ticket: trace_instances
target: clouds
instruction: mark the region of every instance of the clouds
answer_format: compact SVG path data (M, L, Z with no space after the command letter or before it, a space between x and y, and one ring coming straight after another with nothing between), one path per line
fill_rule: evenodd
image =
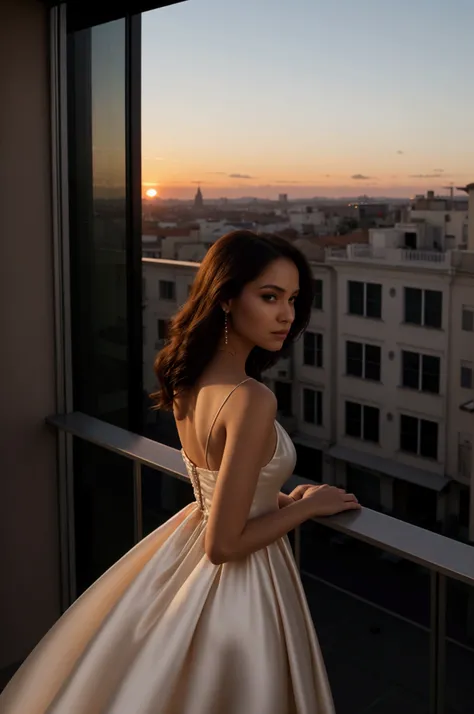
M275 182L276 184L291 185L295 185L303 183L301 181L293 180L276 180Z
M420 179L424 179L441 178L441 172L437 172L435 173L419 174L415 174L409 175L409 178Z
M361 174L362 173L358 173L351 176L352 181L353 180L370 180L372 177Z
M254 179L258 177L256 177L248 174L236 172L232 173L221 171L207 171L206 174L208 175L221 176L225 176L228 178L244 180Z
M404 153L404 151L400 150L398 150L396 151L397 155L403 155Z

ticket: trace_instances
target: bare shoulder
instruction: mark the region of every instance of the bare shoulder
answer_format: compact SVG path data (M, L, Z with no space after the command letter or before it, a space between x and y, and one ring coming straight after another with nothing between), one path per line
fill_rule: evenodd
M243 407L250 407L270 412L276 408L277 402L274 393L264 384L254 379L250 379L238 387L235 391L235 404L239 404Z
M256 427L273 421L276 415L277 403L274 393L265 385L253 379L251 379L237 387L231 398L226 406L225 414L223 414L226 425L236 427L244 421L250 430Z

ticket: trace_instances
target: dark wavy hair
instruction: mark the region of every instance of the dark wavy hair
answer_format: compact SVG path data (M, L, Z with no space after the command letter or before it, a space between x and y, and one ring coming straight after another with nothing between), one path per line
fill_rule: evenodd
M224 323L222 302L238 297L246 284L256 279L271 262L279 258L287 258L295 264L299 273L299 293L295 301L295 318L281 350L277 351L268 351L257 346L252 349L246 363L246 374L260 381L262 372L275 364L281 356L288 354L290 346L306 328L310 317L313 293L311 269L305 256L287 240L276 235L259 234L246 230L236 230L221 237L210 248L200 266L187 301L170 321L165 345L155 358L154 369L160 388L149 396L155 403L154 409L172 409L175 394L184 392L195 384L214 355L223 332Z

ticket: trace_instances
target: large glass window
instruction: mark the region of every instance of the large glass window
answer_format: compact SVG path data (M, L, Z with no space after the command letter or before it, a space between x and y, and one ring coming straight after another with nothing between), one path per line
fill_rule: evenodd
M400 449L403 451L428 458L437 459L438 453L438 423L427 419L421 419L403 414L400 417Z
M345 431L346 435L359 439L376 443L379 441L379 424L380 412L378 408L365 405L350 401L345 401Z
M402 385L416 390L438 394L440 387L440 358L432 355L420 354L416 352L402 350Z
M349 314L363 316L369 318L381 318L382 314L382 285L377 283L366 283L350 280L348 283L348 310Z
M127 429L140 430L142 393L141 386L141 275L136 269L136 225L134 241L133 198L140 172L134 174L134 164L140 166L140 134L136 135L140 105L127 78L131 76L139 84L139 65L133 64L132 56L139 48L139 36L135 31L141 18L127 18L71 32L68 39L68 96L69 130L71 293L74 394L74 409ZM133 484L131 462L77 441L74 450L76 554L76 569L78 593L133 544Z
M380 381L381 375L381 349L379 346L350 341L346 341L346 374L375 381Z
M441 328L442 324L442 299L443 295L441 291L431 290L424 290L417 288L405 287L405 295L404 318L406 323L435 328Z
M303 356L303 362L305 365L314 366L319 368L323 368L323 335L320 333L314 333L308 331L304 333Z

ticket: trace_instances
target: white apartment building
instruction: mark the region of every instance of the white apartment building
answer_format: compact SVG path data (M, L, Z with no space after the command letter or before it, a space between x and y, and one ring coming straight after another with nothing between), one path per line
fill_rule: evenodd
M289 221L291 227L303 233L308 227L317 232L319 229L324 227L326 223L324 213L317 209L316 207L308 205L295 205L286 211Z
M469 220L468 201L453 201L453 199L439 197L435 196L433 191L429 191L426 196L419 196L413 202L408 212L409 221L415 224L426 224L436 231L436 241L441 249L445 250L466 248L468 241L468 230Z
M309 256L314 278L314 302L310 323L304 336L295 345L291 356L264 374L266 383L277 393L280 420L291 434L298 452L297 472L306 478L336 484L354 491L365 505L435 528L440 525L454 533L474 538L474 503L469 507L474 435L474 252L460 251L410 250L398 246L392 229L387 229L385 246L381 229L371 232L371 244L324 251ZM197 266L191 263L145 259L144 266L147 300L145 312L145 388L153 389L152 362L164 336L164 322L185 300ZM398 232L399 245L405 245L404 230Z
M143 360L144 364L143 381L145 391L150 394L155 388L156 384L153 371L153 364L157 353L163 346L166 335L167 323L180 306L186 301L199 264L194 262L181 261L162 259L143 259Z

